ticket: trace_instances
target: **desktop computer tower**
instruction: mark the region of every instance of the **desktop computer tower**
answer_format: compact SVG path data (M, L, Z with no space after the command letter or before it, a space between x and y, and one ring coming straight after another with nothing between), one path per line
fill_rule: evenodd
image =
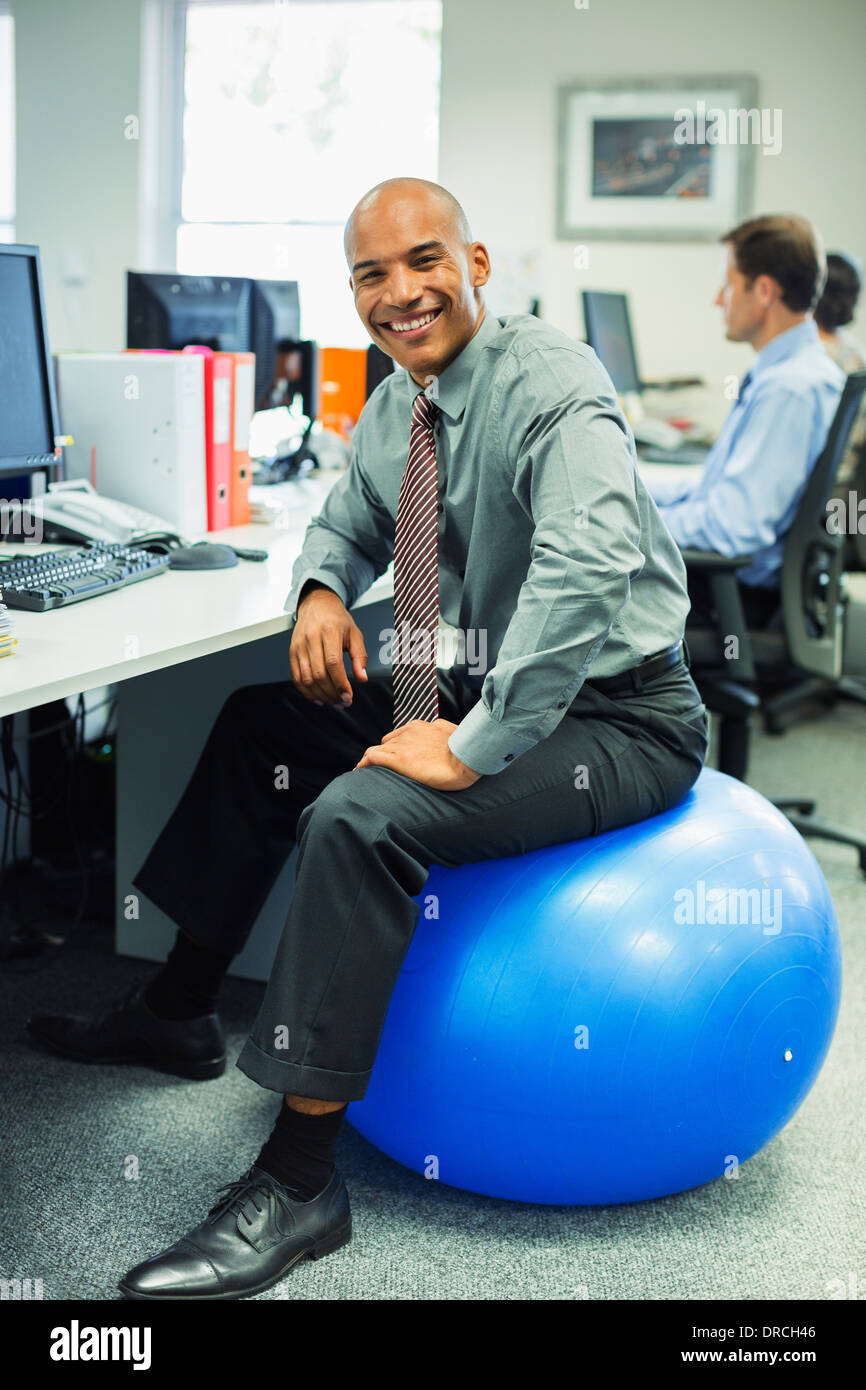
M55 356L61 429L75 441L64 449L67 478L87 478L101 495L133 505L168 521L183 537L204 534L207 529L203 360L200 355L181 353L62 353Z

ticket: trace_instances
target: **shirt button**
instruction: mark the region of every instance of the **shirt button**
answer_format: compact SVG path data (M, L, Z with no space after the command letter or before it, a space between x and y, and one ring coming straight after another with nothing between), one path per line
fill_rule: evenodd
M558 703L557 707L558 709L562 709L566 708L566 702L563 701Z
M512 754L507 754L509 755L504 755L504 762L508 762L512 760L514 755Z
M437 504L437 511L440 515L443 512L444 508L442 503L441 502Z

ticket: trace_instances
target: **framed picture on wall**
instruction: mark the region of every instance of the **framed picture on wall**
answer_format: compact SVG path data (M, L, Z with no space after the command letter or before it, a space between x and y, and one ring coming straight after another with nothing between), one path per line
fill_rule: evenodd
M752 76L647 80L607 80L561 86L558 93L557 237L570 240L599 239L713 240L751 212L752 178L755 148L760 144L768 155L781 150L781 113L757 110L757 82Z

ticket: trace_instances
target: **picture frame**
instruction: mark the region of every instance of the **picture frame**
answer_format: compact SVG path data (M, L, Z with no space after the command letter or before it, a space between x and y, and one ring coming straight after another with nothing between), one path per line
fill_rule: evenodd
M714 240L748 215L751 209L755 143L738 137L761 130L762 113L757 110L758 82L753 76L675 77L653 80L606 79L561 85L558 90L558 149L556 234L559 239L580 242L592 239L686 241ZM694 122L684 124L684 112L694 113Z

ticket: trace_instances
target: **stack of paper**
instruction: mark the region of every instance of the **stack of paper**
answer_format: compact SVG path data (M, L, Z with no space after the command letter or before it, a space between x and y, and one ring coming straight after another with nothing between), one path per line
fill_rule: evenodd
M318 514L331 488L345 473L346 469L326 469L314 474L274 484L253 484L248 492L251 506L251 521L270 524L293 529L298 525L305 526L311 518Z
M0 658L13 654L18 639L14 635L11 620L8 609L2 601L2 589L0 589Z

